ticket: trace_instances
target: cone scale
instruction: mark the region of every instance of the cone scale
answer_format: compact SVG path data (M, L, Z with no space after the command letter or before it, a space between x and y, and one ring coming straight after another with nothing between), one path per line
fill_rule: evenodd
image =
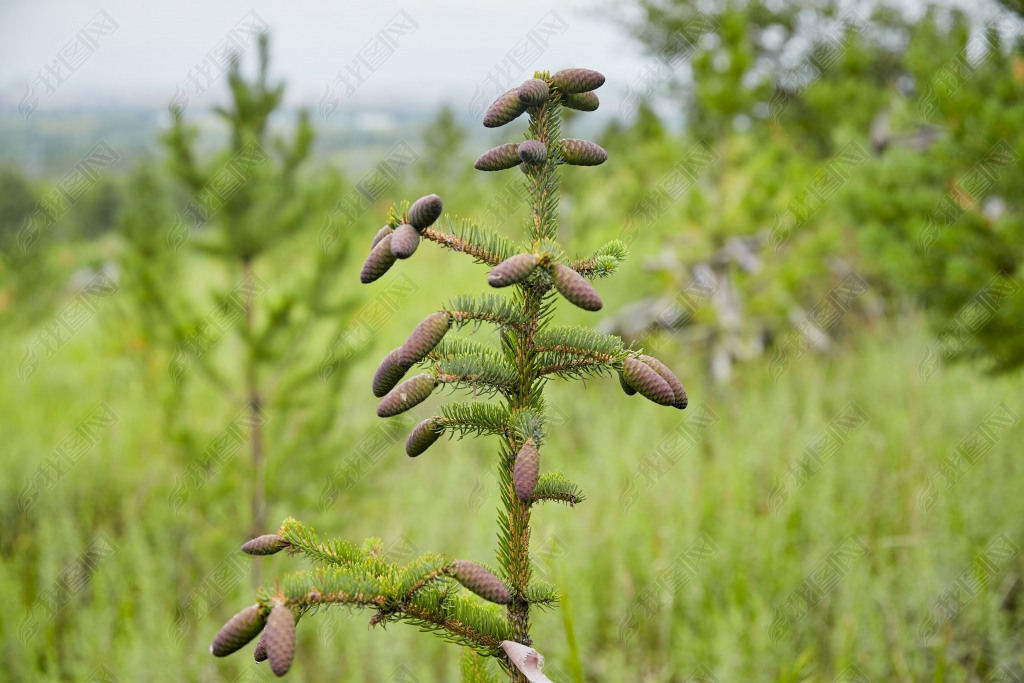
M218 657L224 657L236 651L247 644L261 632L267 619L259 604L255 604L239 612L228 621L217 634L210 648L211 653Z
M675 398L673 405L680 409L685 409L688 404L688 398L685 390L680 381L671 370L657 359L646 355L640 355L639 360L649 366L663 378L672 390Z
M277 602L268 617L264 636L266 653L273 673L277 676L283 676L290 668L294 657L295 645L295 617L293 612L281 602Z
M539 451L530 439L528 440L519 451L516 457L513 470L513 482L516 494L520 501L527 503L531 501L538 482L539 470Z
M670 385L652 368L638 359L629 358L624 361L622 374L623 380L636 391L650 400L661 405L674 406L677 399Z
M598 96L594 93L589 91L580 93L566 94L563 98L562 103L565 107L580 111L589 112L596 111L599 107L600 102Z
M404 366L399 363L398 358L400 347L392 351L383 359L374 375L372 383L372 391L375 397L382 398L395 387L405 374L410 366Z
M441 216L443 205L441 198L437 194L433 194L422 197L412 204L408 212L408 223L418 230L421 231L432 225Z
M430 396L437 384L435 378L428 374L421 374L397 386L386 395L378 405L377 412L378 417L391 417L402 413L414 407Z
M507 143L494 148L485 153L478 158L474 165L477 170L488 171L498 171L507 169L518 165L521 160L518 153L519 143Z
M400 259L407 259L415 252L419 244L420 238L418 230L409 224L402 224L391 235L390 249L394 257Z
M545 145L541 142L537 140L527 140L520 144L517 151L520 160L524 163L532 165L536 165L543 164L547 159L547 150Z
M390 244L394 233L389 233L382 238L373 248L365 261L360 274L360 279L363 284L368 284L382 277L391 267L395 263L396 258L391 251Z
M496 266L488 275L488 284L495 288L505 287L522 281L530 276L536 268L540 260L535 254L518 254L505 260Z
M253 538L242 546L242 551L248 554L261 556L274 554L290 546L289 542L281 536L274 534L269 534Z
M579 68L571 68L554 73L551 78L552 84L564 93L575 94L593 90L604 84L605 78L602 74L594 70Z
M619 372L618 377L621 387L626 395L631 396L635 395L637 393L636 389L631 386L625 379L621 373Z
M453 564L453 574L458 581L469 590L487 600L499 604L508 604L511 600L511 595L506 585L486 568L474 562L459 560Z
M441 437L443 430L439 428L437 418L432 417L419 423L410 434L406 442L406 452L409 457L416 457L422 454Z
M493 128L502 126L517 118L526 111L527 106L519 97L519 88L513 88L502 95L489 107L484 116L483 123L485 127Z
M522 103L528 106L537 106L542 104L549 98L549 87L546 81L536 78L532 78L523 83L517 90L517 96Z
M370 250L372 251L379 243L384 237L392 233L392 229L388 225L384 225L378 232L373 239L371 245Z
M442 311L429 316L416 327L399 350L397 360L400 366L410 367L427 356L446 334L450 326L451 320L447 312Z
M602 164L608 157L607 152L601 147L595 143L585 140L567 138L560 141L563 158L567 164L579 166L593 166Z
M267 660L266 641L265 637L267 632L264 630L257 642L256 646L253 653L254 659L257 662L262 662Z
M552 275L556 289L569 302L585 310L592 311L600 310L603 304L595 289L576 271L562 264L557 264L554 268Z

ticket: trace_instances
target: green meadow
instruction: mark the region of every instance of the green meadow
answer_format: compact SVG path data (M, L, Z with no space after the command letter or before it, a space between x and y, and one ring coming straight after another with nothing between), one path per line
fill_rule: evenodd
M974 680L1020 666L1019 615L1024 469L1018 454L1024 431L1018 411L1020 379L984 377L968 365L941 366L925 380L918 367L931 339L917 316L867 329L831 354L791 358L786 372L773 379L769 356L748 365L726 386L709 381L700 350L665 335L648 344L682 376L692 400L687 412L671 411L623 394L613 377L577 384L551 383L549 403L554 427L545 455L547 465L570 474L588 498L574 508L549 504L534 512L533 546L538 574L557 585L564 598L559 610L535 614L535 646L548 658L551 680L716 680ZM107 671L118 680L270 680L269 671L242 655L217 661L206 650L223 621L250 602L256 567L266 582L300 563L286 556L251 558L242 554L250 478L244 431L236 452L211 465L181 505L173 495L189 464L167 439L152 387L169 381L166 366L146 367L134 339L118 328L117 293L25 382L9 371L0 398L5 427L0 588L5 608L0 635L8 680L83 680ZM376 362L438 294L423 287L398 299L393 314L351 369L335 427L351 445L318 458L269 459L267 486L271 520L293 516L327 534L357 540L374 535L399 560L432 550L488 560L493 554L497 493L487 440L443 441L415 460L401 448L412 419L377 420L368 384ZM294 675L309 681L451 680L456 674L454 647L419 635L411 627L368 628L369 614L338 609L302 619ZM188 410L212 441L235 415L214 396L199 394ZM18 368L37 330L4 336L0 352L5 368ZM408 268L415 280L442 266L449 254L434 253ZM450 270L455 285L471 288L483 269L466 263ZM396 272L380 284L383 292L404 276ZM437 398L415 410L427 415Z

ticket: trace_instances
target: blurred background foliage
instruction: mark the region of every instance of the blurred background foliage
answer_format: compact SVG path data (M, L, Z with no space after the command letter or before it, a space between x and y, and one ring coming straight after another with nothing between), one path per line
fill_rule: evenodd
M549 449L589 496L582 506L535 515L538 571L566 595L564 611L538 616L535 637L553 680L1021 680L1024 555L980 562L995 539L1024 545L1020 364L1024 363L1024 161L1024 52L1020 3L1006 1L960 11L934 6L912 22L899 9L876 3L646 0L608 13L649 51L654 66L597 140L610 154L605 166L563 175L565 242L584 252L612 238L628 241L632 253L618 278L598 286L605 303L600 323L676 367L694 402L682 417L629 402L612 380L551 388L557 419ZM449 211L516 235L527 210L517 203L519 175L473 173L478 136L445 107L419 132L377 145L361 176L316 153L316 128L304 114L279 126L280 86L269 84L265 60L254 81L234 70L228 80L236 107L221 111L223 138L203 147L185 115L171 116L154 153L100 175L55 220L41 212L60 177L38 177L11 165L0 168L0 349L5 368L0 553L0 647L9 680L167 680L264 680L270 675L242 657L214 661L206 647L219 625L248 600L256 574L237 546L290 514L333 536L379 536L391 553L405 557L430 550L486 559L492 551L496 489L485 443L441 444L416 462L402 456L403 426L376 421L368 385L374 366L439 301L437 279L446 291L483 290L483 269L426 248L374 288L353 284L364 251L391 204L437 191ZM451 649L408 630L368 630L364 615L337 612L302 621L295 676L314 681L452 680L457 665ZM827 589L794 608L793 598L850 533L868 549ZM189 223L205 187L222 180L250 141L263 152L207 222ZM806 474L810 453L851 403L867 417ZM266 417L260 444L231 426L247 411ZM695 565L684 552L703 533L715 550ZM231 299L246 275L259 276L259 294ZM259 562L266 578L293 566L277 557ZM588 315L561 309L567 324Z

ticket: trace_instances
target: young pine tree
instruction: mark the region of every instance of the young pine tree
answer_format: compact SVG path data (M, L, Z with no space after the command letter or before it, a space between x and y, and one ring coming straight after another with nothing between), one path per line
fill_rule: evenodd
M256 75L245 76L239 56L233 56L227 76L230 97L216 111L226 143L205 146L181 107L171 107L172 125L163 137L176 196L186 200L176 212L163 171L154 167L134 173L116 225L124 247L122 263L131 323L138 326L142 361L161 370L145 373L162 406L168 439L187 460L169 490L167 504L175 514L205 516L212 496L200 494L203 487L246 487L249 500L232 500L232 512L253 526L243 532L253 535L266 529L268 504L287 486L280 474L293 459L322 457L337 451L339 435L333 430L351 357L363 349L339 347L339 356L322 361L321 338L343 339L360 298L341 278L354 241L342 230L329 246L317 249L317 232L342 186L339 176L310 169L314 131L304 111L287 133L275 134L268 122L281 113L284 85L271 79L269 39L264 35L258 42ZM191 623L185 610L176 618L176 626ZM213 424L219 433L211 440L210 430L195 427ZM261 564L253 566L256 586ZM196 571L185 562L182 572Z
M491 267L487 284L512 291L510 295L458 296L419 323L402 345L386 355L372 381L379 417L391 417L416 406L443 384L470 391L474 400L442 404L438 414L416 425L405 444L408 455L416 458L443 435L497 436L500 452L497 464L502 506L498 516L497 571L478 562L429 553L404 566L388 561L375 538L359 546L342 540L324 540L292 518L274 533L251 540L241 550L258 556L285 550L311 559L315 568L290 574L259 593L257 602L232 618L217 635L210 650L219 657L236 651L262 632L254 654L257 661L268 659L275 675L287 673L294 655L296 621L305 613L326 606L345 605L373 609L372 625L405 621L467 648L461 661L464 681L496 681L491 665L494 660L514 681L539 680L530 633L531 606L549 606L559 599L553 585L531 578L530 523L534 505L550 500L574 505L584 499L578 487L559 471L542 471L541 460L546 436L544 386L551 377L574 379L616 371L627 394L639 393L659 404L685 409L688 397L676 376L658 360L623 347L622 340L587 328L554 325L558 296L588 311L600 310L603 301L588 280L612 274L625 255L621 242L607 243L587 259L570 260L557 240L559 177L562 165L593 166L606 161L606 151L592 142L561 137L560 112L563 107L592 112L599 104L593 90L604 83L603 75L587 69L569 69L550 75L545 71L501 96L485 114L484 126L499 127L529 113L529 128L524 142L504 144L483 154L474 165L481 171L498 171L518 167L523 172L531 209L522 246L470 223L442 216L442 200L436 195L424 196L408 207L393 208L374 240L360 276L363 284L375 281L400 260L411 257L422 240L430 241ZM491 324L499 330L500 347L494 348L452 330ZM421 372L404 379L415 365Z

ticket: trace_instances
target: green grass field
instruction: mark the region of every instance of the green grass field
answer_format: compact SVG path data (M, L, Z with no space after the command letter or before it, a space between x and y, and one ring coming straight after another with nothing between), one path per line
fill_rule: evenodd
M776 382L767 361L744 366L729 387L716 387L706 380L700 355L667 339L656 342L657 354L679 373L692 397L687 412L672 411L623 394L614 379L550 385L553 427L542 466L563 471L582 487L588 499L574 509L549 504L535 510L533 540L538 574L557 584L566 600L560 609L533 615L535 647L548 657L547 673L555 681L932 681L1019 680L1024 664L1021 644L1024 513L1020 377L986 378L967 366L942 367L925 383L917 368L930 339L919 322L911 320L866 331L834 355L797 358ZM4 367L0 574L2 679L14 681L166 681L271 680L270 670L252 663L250 650L220 661L208 655L208 645L222 622L253 600L252 566L258 562L266 581L301 564L287 555L255 560L238 552L249 519L247 454L244 448L214 469L179 509L171 504L173 488L189 462L168 439L151 387L167 380L166 368L142 365L114 316L99 315L22 383L17 370L34 332L3 334L0 351ZM405 433L375 418L368 383L375 364L437 300L437 292L422 291L376 337L374 349L354 367L337 428L353 450L282 463L271 452L268 491L273 521L292 515L323 532L356 540L375 535L400 559L430 550L492 562L498 500L488 440L443 441L415 461L402 452ZM402 625L369 629L369 614L337 610L303 618L292 681L443 681L457 678L457 649ZM206 395L188 408L204 444L239 411ZM339 466L354 485L324 506L333 471ZM367 455L364 439L386 444ZM77 429L86 443L64 440Z

